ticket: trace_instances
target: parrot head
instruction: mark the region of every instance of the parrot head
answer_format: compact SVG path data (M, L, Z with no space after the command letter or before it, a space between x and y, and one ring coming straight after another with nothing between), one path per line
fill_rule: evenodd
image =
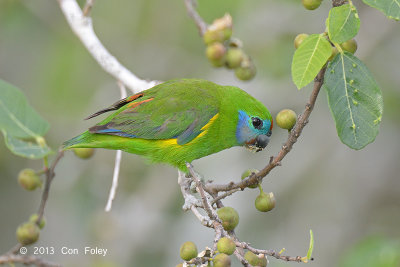
M262 150L266 147L269 142L270 137L272 133L273 123L271 116L268 114L267 118L263 118L263 116L253 114L249 114L242 110L239 110L239 118L236 131L236 137L239 144L244 146L252 151L258 152Z

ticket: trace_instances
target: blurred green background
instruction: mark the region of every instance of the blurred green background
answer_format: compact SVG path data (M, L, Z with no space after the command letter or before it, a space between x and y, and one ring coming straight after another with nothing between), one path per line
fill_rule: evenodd
M359 2L355 1L361 20L360 32L356 38L359 45L356 55L364 61L374 75L383 92L385 107L380 133L375 142L360 151L353 151L339 141L327 103L325 91L321 91L315 110L294 149L264 181L263 190L275 192L277 207L268 214L258 212L253 205L258 190L246 190L227 199L224 204L234 206L241 215L237 233L240 238L259 248L280 250L284 247L290 256L305 255L308 247L309 229L313 229L315 240L314 259L310 266L366 266L385 267L400 266L400 143L398 139L400 131L400 78L398 65L400 61L400 28L398 22L388 20L382 13ZM266 104L274 117L282 108L290 108L301 113L311 90L310 86L298 91L291 82L290 65L294 51L292 40L299 32L318 33L323 31L331 3L325 0L317 11L306 11L298 1L199 0L199 13L209 22L229 11L234 18L234 36L243 40L245 51L254 58L258 73L252 82L239 82L231 71L212 68L204 55L205 48L194 24L188 17L182 1L128 0L115 2L97 0L92 11L95 30L106 47L127 67L141 78L163 80L185 77L202 78L222 84L239 86ZM193 215L182 211L183 200L177 182L177 171L165 165L149 165L139 156L123 154L119 187L112 211L104 212L113 171L115 151L98 150L92 159L83 161L68 153L58 165L46 212L47 223L36 246L54 246L57 252L44 258L70 266L175 266L179 261L179 247L184 241L193 240L200 249L212 245L213 231L202 226ZM64 141L83 131L96 122L82 119L119 99L119 91L115 81L98 66L68 26L56 1L35 0L31 1L0 0L0 77L22 89L32 105L52 126L45 139L54 150ZM37 210L41 192L29 193L19 187L16 178L22 167L41 168L43 162L28 160L12 155L0 139L0 255L15 244L15 228ZM262 168L279 149L288 136L285 131L275 127L268 151L254 154L240 148L233 148L194 162L196 170L207 178L221 183L239 179L242 172L249 168ZM84 246L107 248L107 257L84 255ZM61 247L79 248L79 255L61 255ZM271 258L269 266L298 266ZM235 259L232 266L240 266Z

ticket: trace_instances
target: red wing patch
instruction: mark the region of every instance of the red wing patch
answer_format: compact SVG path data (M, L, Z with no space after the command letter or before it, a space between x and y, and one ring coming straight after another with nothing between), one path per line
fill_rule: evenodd
M146 102L148 102L154 99L155 98L149 98L151 99L142 100L144 101L134 102L127 104L128 108L131 109L135 108L140 105Z
M126 103L129 102L133 101L143 96L145 94L141 93L139 93L128 97L125 99Z
M90 119L106 112L110 111L117 110L128 103L129 103L143 96L145 94L141 93L137 93L139 94L136 94L120 100L115 103L111 106L107 108L101 110L91 115L84 119L86 120ZM140 103L142 102L137 102ZM136 104L135 102L134 104Z

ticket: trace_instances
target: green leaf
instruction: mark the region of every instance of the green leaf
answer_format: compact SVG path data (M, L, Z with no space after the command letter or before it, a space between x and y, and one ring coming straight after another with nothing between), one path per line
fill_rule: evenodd
M388 18L393 19L398 21L400 18L400 0L363 0L364 3L383 12Z
M339 267L352 267L356 266L369 267L400 267L400 240L398 239L382 237L375 236L366 238L348 248L344 256L340 261Z
M329 64L325 74L324 88L326 89L328 97L328 103L335 121L338 135L342 142L353 149L360 149L374 141L379 131L379 125L382 117L383 109L383 101L380 89L368 69L360 60L350 53L346 52L338 54Z
M34 141L36 140L24 140L8 135L6 131L2 130L5 139L5 143L8 148L15 154L19 156L26 157L32 159L37 159L42 158L52 153L52 150L46 145L42 145L37 142Z
M360 20L356 8L352 5L346 4L341 6L335 7L330 10L329 15L327 21L328 34L331 41L339 44L344 42L352 38L357 35L360 25Z
M309 260L311 259L314 245L314 239L312 230L310 228L310 241L309 248L307 254L307 259Z
M292 78L294 82L298 89L300 89L308 84L313 80L332 54L332 49L331 45L327 39L323 35L317 34L312 34L302 42L300 46L296 51L293 57L292 66Z
M14 153L18 155L30 158L40 158L47 155L52 151L47 146L42 136L48 131L49 125L27 102L26 98L20 90L14 86L0 79L0 128L4 135L7 147Z
M12 85L0 79L0 129L6 129L9 134L21 138L35 138L39 136L42 136L48 131L49 127L48 123L43 119L40 116L27 102L26 98L20 90Z

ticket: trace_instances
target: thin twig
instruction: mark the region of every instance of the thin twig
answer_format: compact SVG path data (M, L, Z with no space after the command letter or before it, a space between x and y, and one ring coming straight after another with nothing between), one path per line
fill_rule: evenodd
M106 213L110 211L112 207L112 203L115 197L117 188L118 186L118 182L120 170L121 161L122 157L122 152L121 150L117 150L115 160L114 172L113 173L112 185L110 189L109 196L105 209ZM120 90L121 99L126 98L127 94L126 90L122 82L118 81L118 85Z
M204 266L201 264L205 264L212 260L212 258L208 257L197 257L195 258L194 258L187 262L188 265L186 266Z
M234 253L234 254L242 264L243 266L247 267L251 267L251 266L241 253L240 253L237 248Z
M38 217L35 223L39 225L44 215L44 212L46 204L48 199L51 183L55 175L55 168L58 163L63 156L65 151L61 150L60 149L57 155L57 156L51 165L50 168L46 168L44 172L46 176L44 190L43 189L40 205L38 211ZM22 244L18 243L13 247L5 254L1 256L4 259L8 258L9 259L14 259L9 255L14 255L18 254L23 246ZM34 258L29 258L29 256L21 256L23 257L22 258L18 260L26 259L32 259ZM18 262L22 262L20 261L15 261ZM41 265L36 265L39 266Z
M199 33L202 37L207 30L208 26L207 24L198 13L196 10L195 4L195 0L184 0L187 11L190 17L193 19L195 23L198 28L199 32Z
M115 197L117 188L118 186L118 181L120 169L121 160L122 156L122 152L121 150L117 150L115 159L115 163L113 175L112 183L109 194L108 200L106 205L105 210L107 212L111 211L112 205L112 203Z
M93 6L94 2L94 0L87 0L85 5L83 9L83 15L86 17L88 17Z
M39 267L60 267L61 265L59 264L47 261L39 257L32 255L23 255L8 254L0 256L0 265L3 264L10 264L10 266L13 266L13 263L20 263L26 265L35 265Z
M225 198L228 196L229 196L236 192L242 190L239 188L238 188L225 192L222 194L214 198L213 199L211 202L212 205Z
M213 228L213 224L211 220L207 217L202 215L197 208L193 205L192 204L191 208L190 208L193 213L198 219L201 223L203 225L208 227Z
M347 0L332 0L332 5L333 7L337 7L345 4L349 1Z
M193 209L192 208L192 206L197 207L203 207L201 202L190 193L190 185L191 179L186 178L184 173L179 170L178 171L178 183L181 189L181 192L184 198L185 202L183 206L183 210L185 211Z
M53 162L49 169L46 170L46 177L45 186L43 191L40 205L38 210L38 214L37 223L40 223L43 217L44 211L48 198L51 183L55 175L55 168L59 161L64 155L64 151L63 150L59 150L57 156Z
M303 262L303 257L299 256L291 256L283 255L273 250L266 250L258 249L254 248L247 243L245 242L236 242L236 245L248 250L256 254L262 254L274 257L281 260L288 261L299 262Z
M208 200L202 184L199 179L198 179L196 174L193 169L192 165L190 163L186 163L186 165L191 175L193 180L195 181L196 185L201 197L203 205L203 207L207 213L211 220L215 220L217 216L211 205Z

